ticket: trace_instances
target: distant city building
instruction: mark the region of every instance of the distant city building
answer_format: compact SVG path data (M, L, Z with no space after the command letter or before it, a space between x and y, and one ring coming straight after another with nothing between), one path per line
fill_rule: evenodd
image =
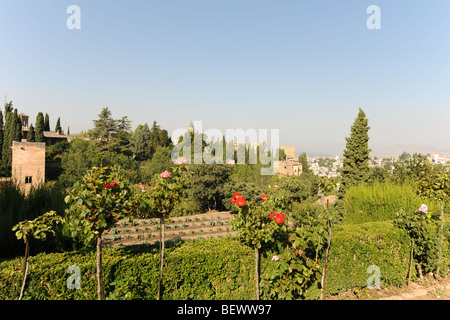
M428 160L433 163L436 164L447 164L449 161L450 163L450 156L446 155L443 155L436 152L432 152L432 154L428 156Z

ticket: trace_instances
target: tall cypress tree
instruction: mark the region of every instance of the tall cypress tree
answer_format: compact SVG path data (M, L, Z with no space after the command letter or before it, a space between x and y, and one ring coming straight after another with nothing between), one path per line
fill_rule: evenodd
M35 142L43 142L45 141L43 132L44 130L44 117L42 112L39 112L37 115L36 119L35 128Z
M0 176L10 176L11 172L9 167L10 159L12 155L11 151L12 139L10 119L12 118L12 110L13 112L12 102L10 102L5 104L5 111L4 116L5 122L3 130L3 142L1 151Z
M3 114L1 110L0 111L0 168L1 168L2 160L2 154L3 138ZM0 173L1 175L1 172ZM0 170L1 171L1 169Z
M26 139L27 139L27 142L35 142L35 133L34 126L31 124L28 131Z
M44 130L42 131L50 131L49 115L46 112L45 116L44 125Z
M59 132L62 133L62 130L60 122L60 118L58 117L55 128L55 132Z
M12 158L12 141L21 141L21 122L16 109L12 113L11 103L7 106L5 106L6 119L5 123L2 149L2 153L1 172L3 176L11 176Z
M369 154L371 150L369 149L368 144L369 139L368 132L370 128L368 125L368 120L363 110L360 107L358 115L351 128L351 132L350 137L346 138L346 148L343 155L343 168L341 172L342 176L342 184L344 189L352 185L356 185L358 183L367 181L369 172Z

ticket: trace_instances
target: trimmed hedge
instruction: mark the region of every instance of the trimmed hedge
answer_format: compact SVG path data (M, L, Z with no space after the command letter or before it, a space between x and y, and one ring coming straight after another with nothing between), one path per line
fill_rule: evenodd
M234 300L255 298L254 277L254 252L234 238L226 237L219 239L200 240L175 244L167 248L163 274L163 288L162 299L197 300L207 299ZM351 289L366 287L367 280L371 274L365 273L370 265L379 266L381 273L381 287L406 284L409 265L409 239L405 233L392 225L392 221L384 221L352 225L335 226L333 230L333 238L327 270L326 294L331 295ZM30 257L30 265L24 299L96 299L96 267L95 252L72 251L63 253L41 254ZM105 297L111 299L156 299L159 256L156 246L130 246L132 247L107 248L103 250L103 267ZM17 299L19 295L23 261L21 257L0 262L0 299ZM69 276L66 271L70 265L77 265L81 271L81 290L69 290L66 283ZM272 251L261 255L261 275L276 261L272 261ZM308 299L318 299L321 291L317 288L309 288ZM445 263L450 264L447 240L443 255ZM413 272L413 279L417 278Z
M254 259L252 250L242 245L236 240L228 238L210 240L197 240L169 247L166 252L163 275L163 288L162 299L168 300L175 299L254 299ZM96 299L96 252L75 252L40 254L30 257L30 267L23 299ZM105 297L112 299L156 299L158 278L159 254L155 246L134 246L136 247L103 248L103 272ZM23 258L17 258L0 263L0 299L18 299L22 273ZM70 265L78 265L81 273L81 289L71 290L67 288L67 280L70 275L65 273Z
M373 222L356 225L348 225L336 226L333 232L333 240L331 246L327 270L326 294L334 294L354 288L359 288L366 287L368 278L371 274L366 273L367 269L370 265L375 265L380 268L381 276L381 286L392 285L397 285L399 286L404 285L408 274L409 266L410 246L409 239L406 233L394 227L391 221L385 221L381 222Z

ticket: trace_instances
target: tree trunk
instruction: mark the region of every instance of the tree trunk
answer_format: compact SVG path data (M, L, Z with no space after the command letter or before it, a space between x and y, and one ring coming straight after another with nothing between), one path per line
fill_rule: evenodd
M23 272L23 276L21 285L21 289L19 299L20 301L22 298L25 286L27 275L29 264L29 242L27 239L25 247L25 254Z
M321 291L320 301L324 299L325 284L326 278L326 272L328 255L331 242L331 237L332 233L331 224L329 227L329 232L328 243L327 247L325 251L325 258L324 262L322 279L321 284L322 293Z
M98 300L103 300L103 289L102 268L102 232L99 232L98 236L97 237L97 286Z
M259 251L257 247L255 247L255 275L256 293L256 300L260 300L259 291Z
M165 213L163 213L160 220L160 253L159 274L158 288L157 295L157 300L161 300L161 287L162 279L163 265L164 259L165 243L165 239L164 235L165 231Z
M440 266L442 254L443 238L444 219L444 200L441 200L441 215L440 219L441 219L440 238L440 244L438 261L437 270L436 269L437 276L440 276L439 271L440 273Z
M413 262L414 243L414 238L412 238L411 249L410 259L410 263L408 277L408 286L410 286L411 275Z
M322 300L324 299L324 295L326 279L326 272L329 249L331 244L332 231L331 226L330 220L329 223L329 230L328 241L327 246L325 252L325 258L324 263L322 276L321 283L321 291L320 300ZM326 211L328 216L329 203L329 200L327 199ZM321 202L323 203L323 201L321 198Z

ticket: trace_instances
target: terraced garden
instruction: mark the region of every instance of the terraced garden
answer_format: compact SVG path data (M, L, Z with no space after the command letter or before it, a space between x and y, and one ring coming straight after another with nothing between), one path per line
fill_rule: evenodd
M166 219L165 234L166 241L218 238L237 234L237 231L231 229L230 221L233 215L229 212L212 212L196 215L170 218ZM152 244L159 241L160 221L157 217L152 219L136 219L131 222L124 220L119 221L114 228L103 234L103 247L112 247L142 244Z

